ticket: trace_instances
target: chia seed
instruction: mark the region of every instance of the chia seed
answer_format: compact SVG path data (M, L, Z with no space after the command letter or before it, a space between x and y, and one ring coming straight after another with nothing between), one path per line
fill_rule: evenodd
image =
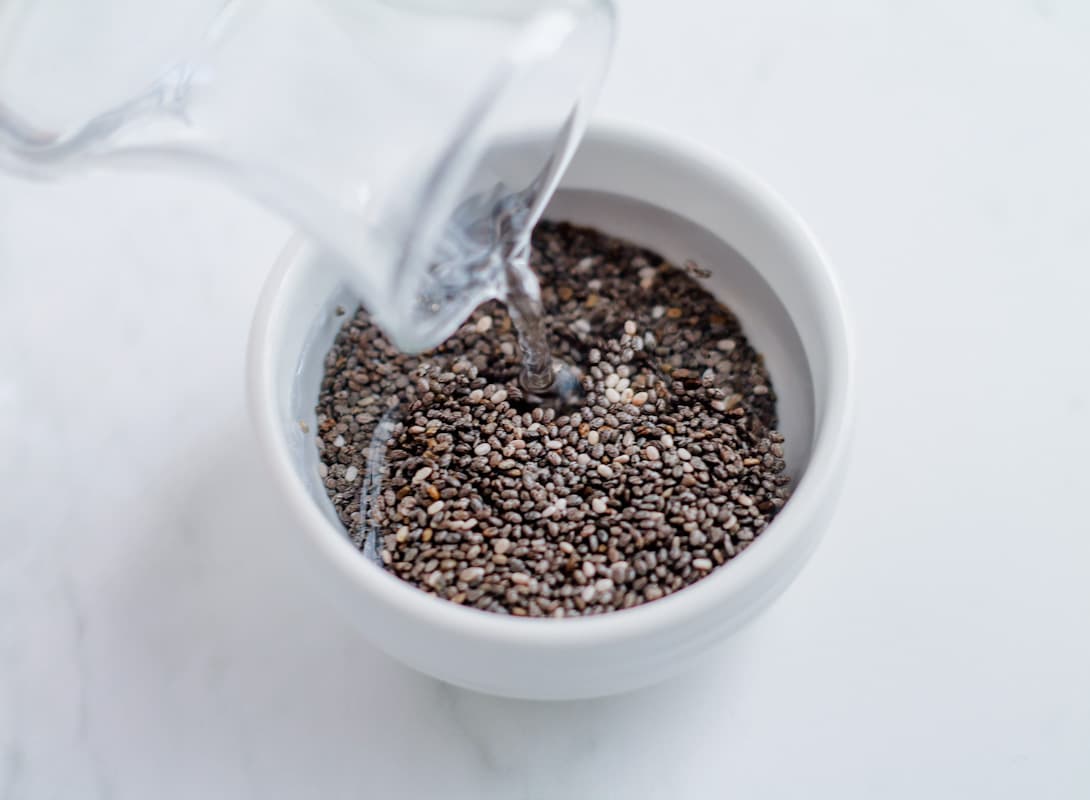
M574 616L620 610L664 597L709 575L752 544L788 500L783 438L776 430L776 395L762 358L749 344L736 317L699 284L706 272L693 265L677 268L657 254L593 230L563 223L541 222L534 233L531 265L539 277L553 353L581 376L583 397L575 407L559 409L530 404L518 382L521 367L510 317L500 303L483 304L442 346L422 355L403 355L390 345L362 308L347 317L326 359L317 410L317 439L323 483L343 524L363 550L371 539L382 567L424 591L478 609L520 616ZM375 441L375 430L393 409L396 421L382 427L384 441ZM369 463L385 446L385 462Z

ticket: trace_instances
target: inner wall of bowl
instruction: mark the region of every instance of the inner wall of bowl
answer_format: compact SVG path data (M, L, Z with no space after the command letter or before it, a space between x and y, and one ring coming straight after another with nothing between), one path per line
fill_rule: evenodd
M810 458L815 426L815 398L810 369L799 334L788 312L760 273L728 244L704 228L676 214L644 202L604 192L584 190L560 190L549 205L544 217L590 226L650 248L679 266L690 260L713 273L704 284L738 316L751 343L765 358L777 394L780 430L784 435L787 470L796 479L802 475ZM295 292L299 314L286 328L280 375L282 420L297 474L315 503L335 526L340 524L318 473L318 454L314 443L315 407L323 374L325 356L343 322L359 303L315 251L301 250L298 257L306 262L287 291Z

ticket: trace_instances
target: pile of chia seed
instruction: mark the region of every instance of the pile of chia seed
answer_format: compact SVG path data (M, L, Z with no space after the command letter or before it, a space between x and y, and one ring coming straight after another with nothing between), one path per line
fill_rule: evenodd
M699 284L700 269L674 267L652 252L586 228L543 221L534 232L531 264L540 280L554 354L581 374L585 397L573 407L558 410L529 402L518 385L520 362L511 320L500 303L485 304L440 348L416 357L397 352L361 309L347 319L328 355L317 410L322 477L340 518L362 549L370 537L384 568L421 589L462 605L522 616L573 616L619 610L660 598L701 579L749 546L788 500L782 437L776 430L775 395L761 357L749 345L735 316ZM373 450L386 455L366 488Z

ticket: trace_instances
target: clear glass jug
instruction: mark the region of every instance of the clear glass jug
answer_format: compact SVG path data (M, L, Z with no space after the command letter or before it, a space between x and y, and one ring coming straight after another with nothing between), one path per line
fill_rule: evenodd
M410 352L437 345L483 300L503 296L516 276L503 266L508 255L525 248L529 234L581 135L608 61L615 25L609 0L226 0L159 3L142 0L0 0L0 169L43 179L95 167L162 165L207 173L233 185L286 216L335 255L365 305L397 346ZM503 145L519 138L538 143L511 160Z

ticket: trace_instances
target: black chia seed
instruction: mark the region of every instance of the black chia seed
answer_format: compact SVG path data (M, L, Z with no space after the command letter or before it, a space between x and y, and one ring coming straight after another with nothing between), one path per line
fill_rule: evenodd
M486 303L440 348L419 356L404 355L389 344L362 309L347 318L328 356L317 409L320 472L341 520L361 547L370 534L384 568L425 591L463 605L522 616L570 616L624 609L668 595L702 578L749 546L788 500L782 437L776 430L776 397L761 356L750 347L735 316L697 282L705 273L692 263L680 270L652 252L584 227L543 221L534 232L531 264L539 277L554 354L580 372L585 396L576 407L560 410L529 404L519 386L520 361L511 322L501 303ZM373 447L386 449L380 482L363 520L360 503ZM372 443L375 426L391 411L397 415L388 438Z

